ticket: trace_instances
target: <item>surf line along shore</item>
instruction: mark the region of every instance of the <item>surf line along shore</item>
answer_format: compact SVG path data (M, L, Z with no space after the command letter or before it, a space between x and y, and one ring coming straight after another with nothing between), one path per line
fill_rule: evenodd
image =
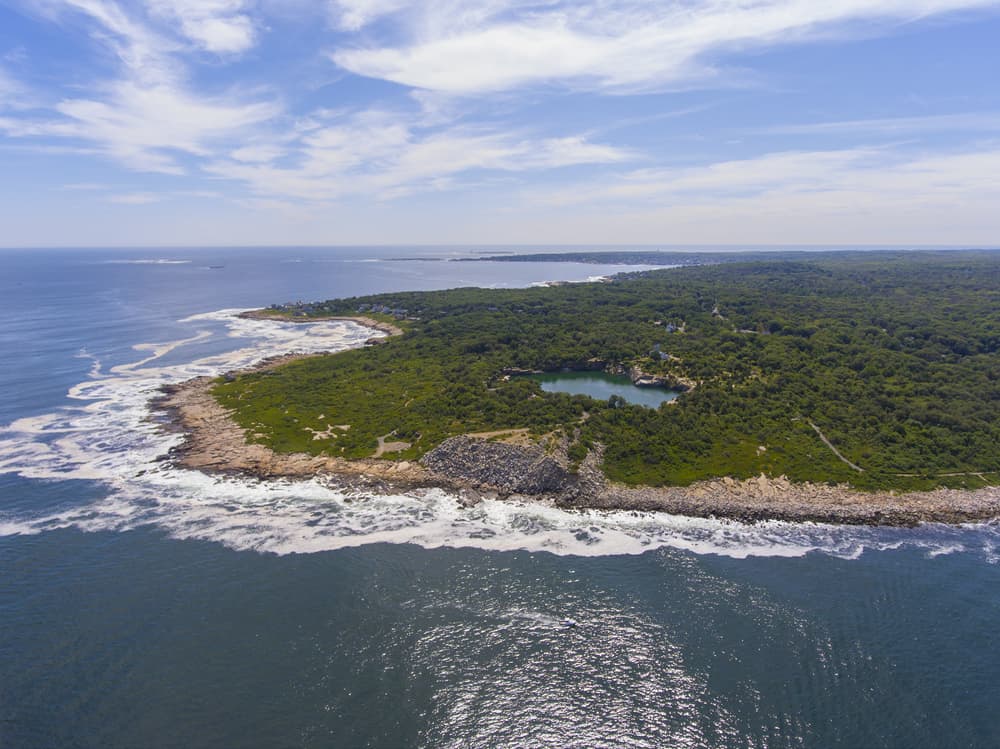
M470 506L485 497L537 502L566 509L621 510L731 519L746 522L772 520L860 525L912 526L922 522L958 523L981 522L1000 517L1000 486L973 490L940 489L924 492L860 492L845 486L791 482L764 476L743 480L726 477L702 481L683 487L624 486L607 481L600 469L601 449L593 450L574 473L563 456L547 454L540 446L496 442L472 435L451 437L424 455L419 462L369 458L352 460L331 456L276 452L266 446L249 442L245 432L211 394L215 378L201 377L168 387L151 403L154 410L167 415L167 428L181 432L185 437L165 458L181 468L221 474L235 474L263 479L319 479L350 494L390 494L434 488L453 492L460 503ZM257 311L240 314L247 318L294 322L350 321L394 336L403 332L397 326L368 318L354 317L292 318ZM233 374L270 369L314 354L289 354L269 358Z

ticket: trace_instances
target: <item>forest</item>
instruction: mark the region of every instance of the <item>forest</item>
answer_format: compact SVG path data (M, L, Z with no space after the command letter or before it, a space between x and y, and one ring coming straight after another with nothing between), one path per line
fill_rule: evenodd
M357 458L375 455L380 437L400 448L381 457L412 461L454 434L526 428L533 437L562 436L577 462L598 444L604 446L603 469L610 479L630 484L681 485L718 476L785 475L793 481L844 483L862 489L975 488L1000 481L1000 252L919 252L803 253L781 259L746 256L728 262L619 275L607 282L507 290L466 288L437 292L411 292L314 302L305 314L317 318L392 310L405 333L364 348L303 359L272 370L245 373L219 380L213 392L253 439L281 451L301 451ZM557 371L602 367L633 367L691 385L676 401L656 409L542 391L534 381L509 375L511 370Z

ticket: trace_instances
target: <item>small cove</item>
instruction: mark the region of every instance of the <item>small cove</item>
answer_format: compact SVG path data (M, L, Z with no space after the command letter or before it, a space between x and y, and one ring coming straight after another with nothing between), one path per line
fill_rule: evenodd
M631 404L657 409L662 403L674 400L679 396L678 392L658 387L636 387L626 375L613 375L605 372L593 371L567 371L525 375L529 379L539 382L543 391L566 393L572 395L583 395L599 400L607 400L614 395L618 395Z

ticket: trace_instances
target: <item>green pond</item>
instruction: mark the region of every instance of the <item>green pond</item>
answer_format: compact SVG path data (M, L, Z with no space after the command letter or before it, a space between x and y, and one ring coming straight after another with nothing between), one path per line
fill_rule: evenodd
M547 392L559 392L574 395L585 395L598 400L607 400L614 395L620 396L629 403L656 409L661 403L674 400L679 396L678 392L658 387L638 387L632 384L630 378L624 375L612 375L605 372L585 371L583 372L557 372L527 375L527 377L540 383L542 389Z

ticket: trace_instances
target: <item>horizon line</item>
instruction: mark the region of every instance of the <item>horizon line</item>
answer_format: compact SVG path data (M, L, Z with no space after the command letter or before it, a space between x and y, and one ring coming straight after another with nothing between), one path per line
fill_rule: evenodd
M133 250L137 251L180 250L301 249L469 249L574 249L582 251L596 251L640 249L673 252L723 251L736 249L746 251L765 251L775 249L789 251L834 251L855 249L921 251L978 251L1000 250L1000 245L958 244L925 244L903 243L887 244L865 243L839 243L833 244L811 243L751 244L710 243L706 244L680 244L676 245L652 243L626 244L585 244L535 243L499 244L465 242L461 243L411 243L301 244L178 244L148 245L133 244L107 245L0 245L0 251L63 250Z

